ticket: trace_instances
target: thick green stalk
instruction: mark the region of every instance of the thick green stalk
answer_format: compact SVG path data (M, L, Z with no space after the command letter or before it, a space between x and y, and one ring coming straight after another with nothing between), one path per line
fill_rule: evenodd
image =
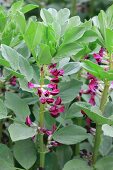
M45 147L44 142L43 135L41 132L39 135L39 139L40 153L40 166L39 170L44 170L45 162ZM43 128L44 126L44 117L45 105L40 103L40 107L39 120L39 124L40 128ZM44 71L42 66L41 71L40 78L40 82L41 88L44 84Z
M96 124L96 132L95 139L94 148L92 160L93 166L95 164L97 159L100 145L101 141L102 130L100 129L102 129L102 125ZM106 80L105 84L101 99L100 108L100 109L102 113L103 114L105 107L105 106L107 102L109 87L109 82L107 81Z
M71 15L74 16L76 15L77 11L77 4L76 0L72 0L72 4Z

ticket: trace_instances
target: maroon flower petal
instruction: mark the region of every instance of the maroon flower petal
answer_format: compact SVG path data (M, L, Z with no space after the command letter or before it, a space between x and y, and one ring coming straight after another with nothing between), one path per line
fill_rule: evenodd
M52 98L46 98L46 102L49 104L54 102L54 99Z
M41 103L44 104L46 103L46 98L41 97L40 100Z
M58 109L60 113L61 113L65 111L65 107L63 106L62 106Z
M60 90L58 89L56 89L50 92L50 94L54 96L58 94L59 94Z
M57 97L56 101L55 102L56 105L60 105L62 101L61 97Z
M26 120L26 125L31 126L32 122L29 115L28 117L27 115Z
M57 77L54 78L53 79L52 77L51 82L55 83L59 83L59 78Z

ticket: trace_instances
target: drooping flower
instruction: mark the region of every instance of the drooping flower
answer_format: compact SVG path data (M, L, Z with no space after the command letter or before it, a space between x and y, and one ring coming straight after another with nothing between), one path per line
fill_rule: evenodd
M102 58L104 55L105 50L102 46L99 52L99 54Z
M49 110L51 115L51 116L55 118L59 116L60 113L58 107L56 105L52 105L54 106L51 106Z
M37 84L33 84L32 82L28 82L28 88L38 88L40 86Z
M65 109L64 105L60 107L58 108L60 109L58 109L60 113L63 113Z
M58 85L56 84L48 84L48 88L52 89L53 90L58 88Z
M59 78L57 77L53 78L51 78L51 82L54 83L59 83Z
M49 104L54 102L54 99L52 98L46 98L46 102Z
M61 105L62 100L60 96L58 96L55 102L55 105Z
M94 52L93 56L97 62L97 63L101 63L102 59L102 56L99 55L101 54L95 53Z
M58 94L59 94L60 90L59 89L55 89L51 91L50 94L54 96Z
M91 91L91 92L95 92L98 87L98 85L97 80L93 79L92 79L89 84L88 87Z
M32 124L32 122L29 115L28 117L27 115L26 120L26 125L31 126Z
M95 104L95 94L96 93L92 94L89 100L89 102L93 107Z
M37 93L39 96L40 97L41 97L43 92L42 92L41 88L38 88Z
M17 81L16 83L17 79L14 75L13 77L11 77L9 81L10 85L15 86L16 86Z
M51 69L55 68L57 65L57 63L52 64L54 63L51 64L47 67L50 69Z
M41 96L40 101L43 105L44 104L46 103L46 98L42 97Z

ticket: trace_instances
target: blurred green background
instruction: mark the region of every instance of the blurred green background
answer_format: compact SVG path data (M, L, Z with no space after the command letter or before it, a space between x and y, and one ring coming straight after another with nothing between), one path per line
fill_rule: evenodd
M71 10L71 14L72 16L74 15L78 15L80 16L82 20L87 19L88 19L93 16L98 14L101 9L106 10L112 3L113 5L113 0L25 0L25 3L29 3L38 4L41 8L46 7L44 8L48 8L52 7L58 10L62 8L69 8ZM9 8L11 4L19 0L0 0L0 4L4 6L5 8ZM28 12L27 16L36 15L38 16L39 15L39 11L38 13L36 8L35 10L32 10L29 14Z

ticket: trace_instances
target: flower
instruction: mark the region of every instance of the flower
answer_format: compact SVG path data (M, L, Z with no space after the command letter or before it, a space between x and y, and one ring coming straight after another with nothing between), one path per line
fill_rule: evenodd
M55 105L60 105L62 101L61 97L59 96L58 96L55 102Z
M40 101L43 105L44 104L46 103L46 98L42 97L41 96Z
M50 92L47 90L42 93L47 97L50 95Z
M46 102L49 104L54 102L54 99L52 98L46 98Z
M26 120L26 125L31 126L32 124L32 122L29 115L28 117L27 115Z
M51 75L56 77L59 76L63 76L64 72L64 70L58 70L55 68L51 70L50 71Z
M59 89L55 89L51 91L50 94L54 96L58 94L59 94L60 90Z
M38 88L40 86L37 84L33 84L32 82L28 82L28 88Z
M39 97L41 97L43 92L42 92L41 88L38 88L37 95L38 93Z
M102 46L99 52L99 54L102 58L104 55L105 50Z
M51 78L51 82L55 83L59 83L59 78L57 77L53 78Z
M51 116L55 118L59 116L60 113L58 108L55 104L54 106L51 106L49 110L51 115Z
M101 54L95 53L94 52L93 56L97 62L97 63L101 63L102 59L102 56L99 55Z
M89 84L88 87L91 91L91 92L95 92L98 87L98 85L97 80L93 79L92 79Z
M50 69L51 69L56 67L57 63L52 64L54 63L51 64L47 67Z
M48 88L53 89L51 90L57 89L58 85L56 84L48 84Z
M94 106L95 104L95 94L96 93L92 94L89 100L89 103Z
M16 82L17 78L14 76L12 77L11 77L9 81L10 85L15 86L16 86Z

